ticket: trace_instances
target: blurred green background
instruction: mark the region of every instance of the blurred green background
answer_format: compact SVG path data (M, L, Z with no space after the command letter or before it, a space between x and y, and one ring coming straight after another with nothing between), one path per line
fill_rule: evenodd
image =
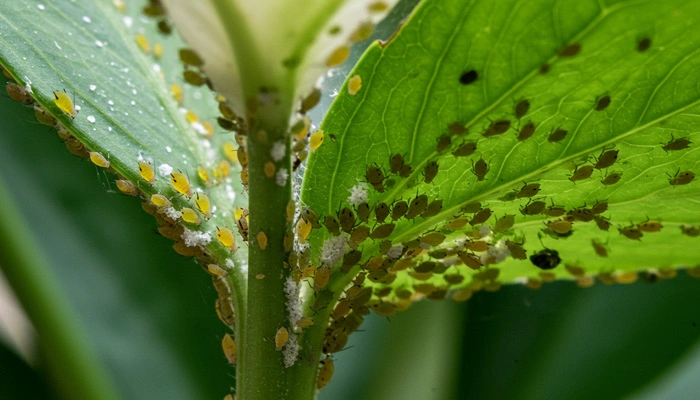
M682 272L674 279L651 284L646 282L608 287L598 283L590 289L580 289L570 282L547 284L537 292L521 286L506 286L497 293L478 293L466 303L424 301L390 319L372 315L351 339L347 349L334 356L336 371L331 383L319 394L319 399L403 399L618 399L698 398L700 366L700 283ZM69 154L53 130L36 122L31 109L0 96L0 183L9 190L51 267L52 274L79 319L75 321L90 339L82 345L93 348L124 399L222 399L233 383L234 368L228 366L219 345L226 328L215 316L213 301L216 295L209 278L195 263L179 256L169 247L173 243L155 234L155 220L141 210L138 200L118 194L108 178L92 164ZM55 399L46 349L30 334L20 339L32 346L29 352L20 352L6 334L0 333L0 399ZM326 95L313 120L317 123L332 100L333 87L339 87L351 65L331 72L324 84ZM388 37L416 0L406 0L377 31L376 37ZM364 46L352 49L355 61Z

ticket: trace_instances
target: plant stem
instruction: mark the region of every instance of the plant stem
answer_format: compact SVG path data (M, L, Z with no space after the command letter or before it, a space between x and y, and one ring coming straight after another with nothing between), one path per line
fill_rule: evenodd
M0 183L0 266L32 322L41 334L42 347L50 360L52 379L56 383L61 396L66 399L74 399L111 400L120 398L90 345L90 341L78 325L79 318L73 312L68 302L61 292L41 251L40 247L27 229L26 224L4 185Z

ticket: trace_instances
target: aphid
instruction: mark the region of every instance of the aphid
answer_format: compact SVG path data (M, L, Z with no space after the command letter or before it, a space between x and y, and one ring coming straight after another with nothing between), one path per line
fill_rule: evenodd
M311 93L302 99L299 112L303 115L316 106L319 102L321 98L321 90L318 88L314 88Z
M604 110L610 105L611 99L609 95L603 95L605 96L599 97L596 101L595 110L598 111L602 111Z
M465 243L465 248L472 251L477 252L484 252L488 250L489 245L487 242L479 240L480 241L469 241Z
M139 192L136 188L131 182L127 180L120 179L115 181L115 183L117 187L123 194L131 196L136 196L140 193Z
M476 175L477 179L477 181L482 181L484 180L487 173L489 172L490 168L485 160L484 160L482 156L472 167L472 172Z
M164 52L164 48L162 44L160 43L156 43L154 46L154 51L153 51L155 59L156 58L161 58Z
M425 210L421 215L424 218L429 218L434 216L438 214L442 209L442 205L443 201L441 200L432 200L434 201L430 202Z
M420 242L431 246L437 246L441 244L445 239L445 235L439 232L432 232L425 235L420 238Z
M62 92L53 92L53 100L57 107L67 115L74 119L78 114L73 103L73 99L71 99L69 95L64 91Z
M428 200L427 195L419 195L410 202L408 210L405 217L408 219L413 219L421 214L426 209Z
M158 22L157 25L159 32L163 34L164 35L170 35L172 32L172 28L170 24L169 24L167 20L163 19ZM115 0L118 1L123 1L121 0Z
M277 351L281 351L287 342L289 337L289 333L287 329L284 327L280 327L276 333L275 336L275 346Z
M611 225L608 219L605 218L597 215L593 217L595 218L594 219L599 230L608 231Z
M571 57L575 56L579 53L581 49L581 45L578 43L573 43L575 44L570 44L566 46L559 51L559 56L564 57Z
M573 174L569 178L570 182L574 182L587 179L591 177L594 167L590 165L586 165L582 166L577 166Z
M404 165L404 159L402 155L398 153L390 157L390 161L389 161L391 172L395 174L399 172L400 170Z
M411 175L412 171L412 167L410 165L406 164L404 164L399 171L399 176L405 178Z
M592 245L597 255L601 257L608 257L608 251L604 244L599 242L594 239L592 241Z
M566 136L568 132L569 131L558 128L553 132L549 135L548 140L549 142L554 143L562 141Z
M499 120L491 123L483 134L484 137L488 137L493 136L500 135L506 132L510 128L511 122L510 120Z
M315 323L314 322L312 317L303 317L296 322L297 327L302 328L306 328L311 326Z
M620 228L618 229L620 233L621 234L630 239L635 240L640 240L643 235L643 232L637 227L633 225L632 226Z
M347 89L348 87L348 93L353 96L359 92L362 86L362 80L360 76L358 75L354 75L349 79Z
M369 166L366 171L365 177L368 183L375 185L381 184L385 178L384 174L381 169L375 166Z
M507 240L506 245L511 254L512 257L516 259L525 260L527 259L526 251L522 246L522 244L516 243L509 240Z
M466 134L468 130L462 123L458 122L454 122L454 123L449 124L447 128L450 134L454 135L459 136Z
M89 152L89 157L92 162L97 166L104 168L108 168L110 167L110 163L101 153L97 152Z
M682 233L686 235L691 237L695 237L700 236L700 227L694 226L689 224L685 224L681 226Z
M543 74L547 74L550 71L551 67L549 64L546 63L542 65L539 70L539 73L545 75Z
M590 209L589 209L583 207L581 208L574 209L568 212L568 214L573 220L585 222L589 222L593 220L595 216Z
M648 220L637 225L640 231L645 232L651 233L654 232L659 232L663 227L664 226L660 223L661 222Z
M211 274L213 276L224 277L228 275L228 272L216 264L208 264L206 267L207 272Z
M153 184L156 180L154 168L148 163L146 162L140 161L139 163L138 161L138 166L139 172L142 178L149 183Z
M454 151L452 153L453 156L458 157L464 157L472 155L475 151L477 147L477 143L475 142L464 142Z
M572 275L576 277L580 277L585 275L585 271L582 267L574 265L571 265L567 264L566 266L565 264L565 269Z
M549 207L548 207L542 211L542 213L548 216L553 217L558 217L564 215L566 211L564 207L560 206L553 205Z
M636 271L618 271L614 276L615 282L622 284L629 284L633 283L638 279L638 275Z
M400 201L395 204L394 205L392 209L391 216L392 220L397 220L404 216L408 210L408 205L406 201Z
M439 154L449 149L452 143L452 139L451 139L450 135L444 135L437 139L439 140L438 141L436 150Z
M328 266L323 266L316 269L314 276L314 291L319 292L326 287L329 282L331 276L330 269Z
M464 217L460 217L453 220L445 224L444 228L450 230L458 230L464 228L468 222L468 219Z
M515 215L505 215L501 218L497 220L493 230L494 233L500 233L509 230L514 224L515 219Z
M389 224L383 224L377 227L373 230L369 236L373 239L383 239L389 236L393 231L395 227L395 224L391 223L387 223Z
M324 138L324 133L322 130L318 130L314 132L313 132L309 140L310 145L310 149L312 152L316 150L322 145Z
M388 207L386 203L383 202L376 205L374 210L375 214L375 218L377 222L382 223L383 223L388 216L390 212L389 205Z
M600 182L607 186L615 184L620 181L622 174L623 173L618 172L614 172L608 175Z
M682 138L674 139L672 135L672 139L662 147L664 151L668 152L669 151L676 151L686 149L693 143L686 138Z
M361 221L367 223L369 219L369 216L371 212L371 210L369 206L365 201L358 206L357 211L357 218Z
M317 390L321 390L323 388L328 384L332 377L334 372L334 366L332 358L326 358L320 362L321 366L318 372L317 380L316 385Z
M467 85L472 83L476 81L478 77L478 73L474 70L470 70L465 72L460 75L459 82L464 85Z
M601 202L596 202L596 204L591 208L591 212L594 214L600 214L608 210L608 203L607 201L603 201Z
M520 209L521 215L535 215L539 214L543 212L546 206L546 202L539 200L532 202L530 202Z
M598 159L594 167L595 168L600 170L601 169L607 168L611 166L616 162L618 155L619 150L607 150L609 151L604 151Z
M201 222L198 216L195 211L191 208L187 207L180 209L182 216L183 221L193 224L199 225Z
M650 48L651 44L651 40L649 37L645 37L638 41L636 49L640 52L644 52L648 50Z
M556 221L550 221L546 223L547 227L558 234L566 234L572 231L572 223L566 220L558 220Z
M226 333L222 341L222 348L225 356L230 364L235 364L236 360L236 345L234 340L230 334Z
M362 255L362 251L355 250L353 249L346 253L343 258L343 262L341 268L341 272L346 273L354 266L360 261Z
M478 270L482 265L480 257L465 251L458 252L458 256L463 263L470 268L474 270Z
M267 161L263 166L263 171L265 175L267 178L271 178L275 176L276 168L275 164L271 161Z
M234 252L236 251L235 240L233 233L227 228L223 227L218 227L217 225L216 230L216 234L219 241L223 246L228 248Z
M561 260L557 251L550 249L544 249L530 256L530 260L532 264L543 270L548 270L556 268L560 264Z
M230 171L231 165L228 161L224 160L221 160L218 165L222 177L227 177L230 175Z
M488 220L491 216L492 212L490 208L484 208L475 214L473 218L469 221L470 225L474 226L477 225L482 224Z
M172 206L171 202L164 196L160 194L153 194L150 199L152 203L158 207L168 207Z
M216 299L215 307L217 315L224 324L232 327L235 323L235 313L232 302L230 298L226 299Z
M151 50L150 44L148 40L144 34L138 33L135 38L137 44L142 51L147 54L150 54Z
M429 184L433 181L437 174L439 169L439 164L435 161L430 161L426 166L424 170L424 173L425 183Z
M530 104L529 100L525 99L523 99L516 104L514 111L515 116L517 119L521 119L522 117L526 115L529 110L530 106Z
M13 82L6 82L6 90L9 97L13 100L27 105L32 104L34 100L28 91L23 87Z
M305 243L311 232L312 228L312 223L303 218L299 218L296 225L296 233L301 243Z
M192 197L192 189L190 186L190 180L179 170L170 174L170 182L173 186L174 189L188 197Z
M672 177L669 176L669 183L674 186L681 185L685 185L690 183L694 180L695 176L694 172L688 171L680 172L680 168L679 171Z
M34 104L34 113L36 118L41 124L53 127L57 125L57 120L52 116L45 111L42 107L37 104Z
M517 138L517 140L522 141L526 140L531 137L534 133L536 128L534 123L532 122L528 122L521 128Z
M532 184L527 184L520 189L515 195L516 198L529 198L537 194L541 190L540 187L541 185L538 183L534 183Z
M203 65L204 63L200 56L197 53L190 49L179 49L179 57L181 61L185 64L192 66L199 67Z
M370 230L369 226L362 225L355 228L350 235L349 241L349 245L351 248L355 248L365 240L369 237Z
M184 94L180 85L174 83L172 84L171 85L171 93L173 97L177 102L180 106L184 104Z
M468 213L472 214L477 212L481 210L482 209L481 204L477 202L473 202L465 205L459 210L464 213Z
M211 218L212 215L211 210L211 204L209 199L206 194L197 192L194 196L195 200L195 204L198 210L208 218Z
M351 233L353 227L354 227L356 220L355 216L351 209L344 207L338 215L338 219L340 224L343 231L347 233Z
M205 83L205 78L203 75L196 71L192 70L184 70L183 73L183 79L189 84L195 86L203 86Z
M374 31L374 24L370 21L363 23L351 34L349 38L350 42L355 43L361 42L371 37L371 36Z
M345 62L349 56L350 52L349 46L345 45L337 48L327 57L325 65L330 68L338 66Z

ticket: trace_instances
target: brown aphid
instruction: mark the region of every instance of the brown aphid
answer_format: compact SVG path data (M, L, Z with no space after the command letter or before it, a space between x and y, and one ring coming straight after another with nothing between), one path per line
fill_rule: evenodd
M492 212L490 208L484 208L475 214L473 218L468 222L473 226L485 223L491 216Z
M482 267L481 258L465 251L458 252L458 256L466 266L474 270L477 270Z
M341 268L341 272L346 273L353 267L358 264L362 256L362 252L357 250L351 250L343 256L343 262Z
M603 217L597 215L593 217L595 222L599 230L608 231L611 226L609 220Z
M470 70L465 72L460 75L459 82L463 85L467 85L472 83L476 81L478 77L478 72L474 70Z
M482 208L480 203L478 202L474 202L465 205L460 208L460 211L464 213L468 213L472 214L478 212Z
M405 164L404 157L400 154L396 154L390 157L390 163L389 161L391 172L395 174L398 173Z
M447 250L445 249L438 249L431 251L428 255L432 258L441 260L447 257Z
M700 266L696 266L694 267L688 268L686 269L686 273L690 276L697 279L698 278L700 278Z
M472 167L472 171L475 175L477 177L477 181L482 181L484 180L487 173L489 172L490 168L485 160L484 160L482 156Z
M415 271L419 273L426 273L431 272L434 270L437 265L437 263L432 261L425 261L414 267L414 271Z
M399 176L405 178L411 175L412 171L412 167L410 165L406 164L404 164L399 171Z
M423 243L432 246L437 246L441 244L445 239L445 235L439 232L432 232L425 235L420 238L421 243Z
M482 135L486 137L494 136L504 134L510 128L511 122L510 120L499 120L491 123L484 133Z
M669 177L669 182L672 186L685 185L691 183L695 177L695 173L688 171L680 172L680 169L673 177Z
M340 225L338 221L335 217L329 215L324 218L324 225L329 232L334 236L338 236L340 233Z
M514 224L515 219L515 215L504 215L503 217L497 220L493 230L494 233L500 233L509 230Z
M391 216L392 220L397 220L404 216L408 210L408 205L406 201L400 201L395 204L394 205L392 209Z
M13 82L6 82L6 90L9 97L13 100L27 105L32 104L34 100L29 92L23 87Z
M338 215L338 219L340 224L343 231L350 234L355 224L356 220L355 216L351 209L344 207Z
M611 166L616 162L618 155L619 150L607 150L609 151L604 151L598 159L594 167L595 168L600 170L601 169L607 168Z
M428 218L432 217L436 215L442 210L442 206L443 200L433 200L433 201L429 203L425 210L421 215L424 218Z
M522 244L517 243L507 240L506 242L506 246L510 252L512 257L516 259L525 260L527 260L526 250L522 247Z
M592 213L597 215L607 211L608 207L608 203L607 201L604 201L600 202L596 202L596 203L591 209Z
M685 224L681 226L681 229L682 233L686 235L691 237L695 237L700 236L700 227L691 225L692 224Z
M313 228L319 228L320 226L319 221L318 223L318 218L314 211L313 211L307 207L303 207L301 210L301 217L303 218L310 223L311 223Z
M196 86L203 86L205 83L205 76L196 71L187 69L183 71L183 79L191 85Z
M566 211L564 207L562 206L553 205L549 207L548 207L542 211L542 214L552 217L558 217L564 215Z
M395 224L391 223L387 223L389 224L383 224L375 228L370 234L370 238L375 239L384 239L388 237L393 231L395 227Z
M367 223L369 219L369 216L371 212L371 210L369 206L365 201L358 206L357 211L357 218L361 221Z
M302 99L299 112L302 114L304 114L316 106L319 102L321 98L321 90L315 87L309 95Z
M453 156L458 157L464 157L472 155L475 151L477 147L477 143L475 142L464 142L454 151L452 153Z
M537 183L532 183L534 184L527 184L520 189L515 195L516 198L529 198L539 193L541 184Z
M585 165L581 166L577 166L573 174L569 178L570 182L574 182L587 179L591 177L592 173L593 173L594 167L590 165Z
M532 122L528 122L521 128L517 138L517 140L522 141L524 141L531 137L534 133L536 128L535 124Z
M446 229L453 230L458 230L464 228L468 222L468 219L464 217L459 217L445 224L444 228Z
M442 277L446 282L452 285L461 284L464 280L464 276L463 276L459 274L446 274Z
M484 252L488 250L489 245L487 242L483 241L469 241L465 243L465 248L472 251L477 252Z
M568 264L565 264L565 269L573 276L577 277L581 277L585 275L585 271L582 267Z
M621 178L622 174L622 173L618 172L614 172L609 174L602 180L601 179L601 183L607 186L615 184L619 182Z
M390 212L389 206L386 203L382 202L375 206L374 213L375 211L375 218L377 222L382 223L383 223L388 216Z
M459 122L454 122L456 123L449 124L447 128L450 133L450 134L454 135L459 136L463 135L467 133L467 129L463 124Z
M604 110L610 105L611 99L609 95L603 95L605 96L599 97L596 101L595 110L598 111L602 111Z
M661 148L667 152L671 151L675 151L682 150L688 148L693 143L686 138L682 138L674 139L672 135L672 139Z
M606 246L604 244L593 239L592 241L592 245L596 254L601 257L608 257L608 250Z
M581 45L578 43L573 43L575 44L570 44L561 49L558 53L560 57L571 57L575 56L579 53L581 49Z
M385 178L384 174L381 169L375 166L371 166L367 168L365 177L368 183L375 185L381 184Z
M545 75L543 74L547 74L550 71L551 67L549 64L546 63L542 65L539 70L539 73Z
M522 117L526 115L529 110L530 106L530 104L529 100L525 99L523 99L516 104L514 111L515 116L517 119L521 119Z
M326 287L330 280L331 275L330 268L326 266L321 267L317 268L314 274L314 291L318 293L324 288Z
M641 223L637 225L640 231L649 233L658 232L663 228L663 226L660 222L656 221L647 220L647 221Z
M548 141L552 143L556 143L561 141L567 136L568 132L569 131L559 128L558 128L548 136Z
M332 358L326 358L320 362L321 366L318 372L316 384L316 389L320 390L326 386L331 379L333 375L334 371L334 366Z
M530 202L520 209L521 215L535 215L539 214L543 212L546 206L546 202L539 200Z
M349 241L349 245L351 248L355 248L369 237L370 229L367 225L362 225L355 228L350 235Z
M424 170L424 173L425 183L431 183L434 179L438 173L439 167L438 163L435 161L430 161L426 166Z
M635 240L640 240L643 235L643 232L636 226L632 225L632 226L620 228L618 229L620 233L621 234L630 239Z
M381 254L385 254L389 252L393 246L393 243L389 240L383 240L380 244L379 250Z
M558 234L566 234L572 231L572 223L566 220L558 220L556 221L550 221L546 223L546 226Z
M438 137L436 152L441 153L449 149L452 143L452 139L451 139L450 135L444 135L439 138Z
M410 202L408 210L405 216L408 219L413 219L423 213L427 207L428 200L427 195L419 195Z
M341 318L349 314L351 310L352 300L347 298L344 298L339 301L334 309L332 313L332 318L336 320Z
M583 207L569 211L567 215L572 219L576 221L589 222L593 220L595 216L591 210Z
M645 37L640 39L637 43L636 49L640 52L644 52L648 50L650 48L651 44L651 40L649 37Z

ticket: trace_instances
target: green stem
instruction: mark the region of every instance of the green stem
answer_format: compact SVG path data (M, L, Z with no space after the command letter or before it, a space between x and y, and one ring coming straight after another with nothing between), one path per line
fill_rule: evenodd
M90 341L78 325L79 319L62 293L42 253L36 250L41 248L26 227L26 223L7 191L7 186L0 183L0 250L0 266L24 308L40 335L44 350L50 361L52 378L57 384L62 397L68 399L114 400L120 398L90 345Z

